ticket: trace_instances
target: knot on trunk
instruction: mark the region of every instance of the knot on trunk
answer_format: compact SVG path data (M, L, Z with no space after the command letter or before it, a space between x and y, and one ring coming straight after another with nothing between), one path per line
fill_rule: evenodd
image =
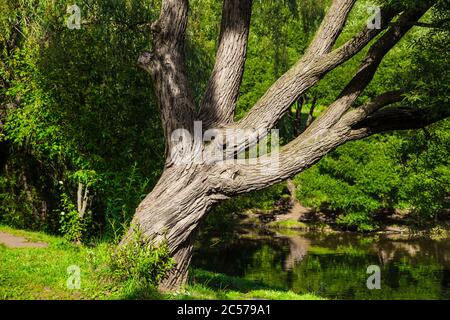
M154 57L154 54L148 51L145 51L139 56L138 61L138 66L148 72L152 71L151 70L151 63Z

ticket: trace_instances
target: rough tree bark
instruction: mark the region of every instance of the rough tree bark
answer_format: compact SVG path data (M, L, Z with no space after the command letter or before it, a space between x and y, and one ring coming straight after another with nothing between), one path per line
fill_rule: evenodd
M423 127L450 115L447 109L437 113L404 107L382 109L390 104L402 102L402 92L389 92L360 107L351 108L355 101L369 83L385 55L424 14L433 4L432 0L404 12L382 7L382 24L380 29L365 28L340 47L335 48L335 44L344 27L350 12L357 0L334 0L309 48L301 59L274 83L244 118L236 123L233 118L245 64L252 4L252 0L224 0L220 36L215 65L204 96L198 109L194 103L186 73L184 53L184 39L188 16L188 0L163 0L160 17L152 26L154 42L153 51L143 53L139 59L139 65L151 74L159 104L166 142L167 156L164 172L154 189L142 202L137 209L129 233L122 241L126 242L136 225L146 235L155 241L166 241L177 264L166 280L161 285L162 290L175 290L185 283L191 257L193 240L199 224L214 204L238 194L261 189L294 176L319 160L326 154L345 142L365 137L382 131ZM235 129L254 129L264 136L305 92L317 83L324 75L349 59L370 43L370 47L358 71L333 104L301 134L279 150L277 170L271 167L273 159L270 155L260 155L254 164L235 157L257 143L262 137L241 137L235 134ZM216 129L213 141L196 143L185 137L172 138L176 129L184 129L195 137L194 123L197 119L203 122L202 134L209 129ZM220 162L197 156L201 152L207 154L213 149L226 147L232 152L225 152Z

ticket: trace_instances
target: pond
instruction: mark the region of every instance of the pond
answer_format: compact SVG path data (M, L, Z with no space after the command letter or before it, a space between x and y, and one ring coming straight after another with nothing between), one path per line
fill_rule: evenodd
M214 245L201 246L195 250L192 263L193 267L254 281L268 288L279 290L290 290L296 293L314 293L327 299L450 299L450 239L432 240L427 238L405 239L388 236L367 236L349 233L329 234L290 232L289 236L273 234L263 236L257 235L238 237L226 242L220 241ZM372 265L380 266L381 288L368 290L367 279L374 273L367 273L367 268Z

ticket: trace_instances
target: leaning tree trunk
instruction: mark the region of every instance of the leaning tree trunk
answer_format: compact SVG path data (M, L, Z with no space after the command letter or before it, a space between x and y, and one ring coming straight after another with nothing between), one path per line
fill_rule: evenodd
M178 288L186 282L189 264L191 259L194 235L200 222L214 201L208 194L207 184L204 182L207 178L205 172L200 171L197 167L178 167L165 170L155 188L141 203L137 209L129 232L133 232L137 226L145 237L157 244L166 241L176 263L175 267L170 271L167 277L160 285L160 289L165 291Z

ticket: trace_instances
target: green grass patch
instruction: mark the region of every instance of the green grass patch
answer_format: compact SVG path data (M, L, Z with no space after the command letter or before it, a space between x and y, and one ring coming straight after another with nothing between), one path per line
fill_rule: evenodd
M307 294L303 295L298 295L292 292L269 287L260 282L248 280L200 270L192 270L189 284L178 294L161 294L155 289L135 279L124 281L118 281L108 263L113 245L101 242L90 247L70 244L60 237L51 236L43 233L17 230L4 226L0 226L1 231L24 237L33 241L42 241L48 244L48 248L10 248L0 245L0 299L257 299L319 299L319 297ZM66 283L72 274L67 271L70 266L77 266L80 270L80 289L69 289Z
M42 241L48 244L48 248L8 248L0 245L0 299L92 299L109 296L111 292L107 282L99 281L97 273L107 257L107 244L100 244L94 248L71 245L61 238L51 236L41 233L14 230L8 227L0 226L1 231L24 237L33 241ZM68 290L67 281L70 275L67 269L71 266L76 266L80 268L81 284L80 289Z
M185 291L173 297L177 299L197 299L214 300L218 299L225 300L238 300L257 299L280 300L318 300L322 298L312 294L297 294L291 291L287 291L279 289L272 288L260 282L229 276L222 274L210 272L203 270L191 270L191 280Z
M309 226L302 222L296 220L288 219L289 220L273 221L269 223L268 224L269 227L285 229L307 229L308 227Z

